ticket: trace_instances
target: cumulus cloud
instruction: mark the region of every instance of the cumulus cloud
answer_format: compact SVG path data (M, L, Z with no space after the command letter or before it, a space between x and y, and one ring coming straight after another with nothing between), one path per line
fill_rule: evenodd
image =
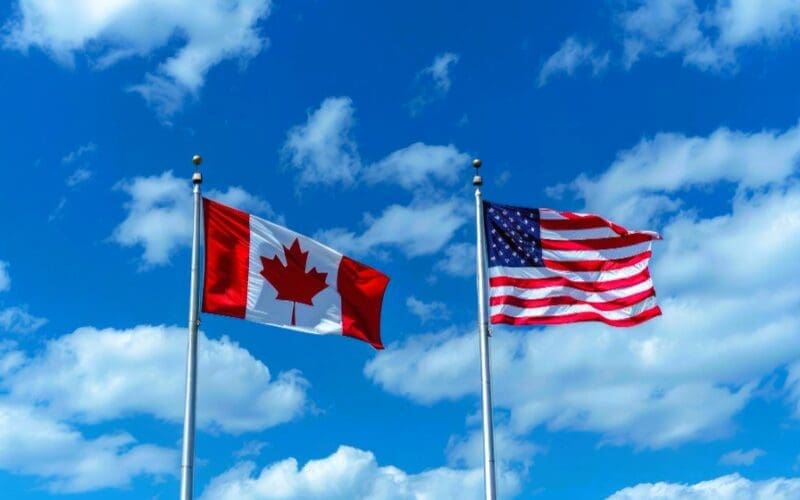
M418 142L397 150L378 161L367 165L363 164L350 133L354 118L354 107L348 97L332 97L325 100L319 108L311 113L306 123L291 129L283 149L291 165L299 170L298 182L302 186L313 184L333 184L348 185L365 182L397 185L414 193L411 201L406 205L394 203L388 206L377 216L366 214L362 223L367 227L360 233L349 228L337 227L319 231L315 237L344 253L362 255L394 247L411 257L434 253L448 243L456 231L466 222L469 212L466 205L454 199L446 199L439 186L457 183L459 169L468 164L469 157L452 145L429 145Z
M406 305L411 313L418 317L420 321L424 323L432 319L445 319L449 318L449 310L446 304L437 301L427 302L420 300L413 296L409 296L406 301Z
M477 499L483 498L483 470L479 467L460 469L442 467L412 474L393 466L380 466L372 452L341 445L335 452L324 458L309 461L301 467L295 458L289 458L267 466L258 471L253 462L243 462L213 479L205 489L201 498L205 500L250 499L312 500L316 499L337 500L350 500L356 498L368 498L374 500L404 500L444 498ZM506 498L513 496L519 489L519 478L513 473L500 472L499 479L500 492Z
M469 215L463 202L453 199L436 202L414 202L408 206L394 204L389 206L377 217L366 216L365 221L368 227L363 233L359 234L344 228L335 228L318 232L315 237L344 253L354 255L363 255L387 247L396 247L409 257L432 254L444 247L451 239L457 230L465 224Z
M638 220L634 207L646 212L644 219L651 220L656 213L649 210L648 197L668 193L671 204L686 206L681 190L689 186L735 183L737 195L720 213L703 216L691 209L674 214L660 230L665 239L655 249L651 268L664 315L631 331L614 331L597 324L568 325L536 332L497 327L492 338L494 399L497 408L509 410L509 427L519 435L537 426L597 432L604 443L659 448L721 437L735 431L733 418L755 395L755 390L771 373L795 362L800 354L800 285L785 277L800 275L800 185L795 178L797 153L796 128L783 133L742 134L719 130L707 138L673 139L655 148L648 143L624 154L598 180L575 182L584 190L587 207L618 219ZM365 374L386 390L425 404L479 394L476 339L472 330L449 329L442 332L412 337L391 346L365 365ZM800 408L800 364L790 365L785 388L791 402ZM630 207L615 206L629 199L646 200Z
M733 474L694 484L683 484L662 482L656 483L644 483L618 491L610 496L608 500L649 500L653 499L666 500L725 500L754 499L791 500L800 496L800 479L794 478L775 478L759 481L753 481L736 474Z
M35 316L29 313L26 307L12 306L0 310L0 330L12 333L21 334L31 333L39 329L47 323L47 319ZM0 260L0 292L7 291L11 288L11 278L8 272L9 264L8 262Z
M660 133L651 139L644 139L631 149L619 153L615 162L600 176L592 177L582 175L568 185L550 188L551 194L565 188L573 190L585 203L587 210L600 213L635 228L645 228L657 214L668 213L680 208L682 191L691 188L711 186L721 181L733 183L741 189L749 190L766 187L783 181L796 172L800 163L800 124L783 131L743 132L720 128L706 137L690 137L675 133Z
M361 180L371 183L388 183L398 185L408 190L420 188L435 189L436 182L451 185L457 180L459 171L468 164L469 157L452 145L429 145L417 142L393 152L373 164L364 165L358 153L358 147L350 132L355 122L355 109L350 97L329 97L323 101L319 108L310 113L305 124L296 126L289 130L283 151L291 166L300 171L298 180L301 185L324 184L350 185Z
M684 64L707 70L717 71L735 67L737 51L743 47L774 42L795 37L800 33L800 4L795 0L771 0L757 4L749 0L717 0L703 9L693 0L645 0L637 3L635 7L620 13L619 18L624 35L624 54L626 62L629 66L645 55L661 57L674 54L682 56Z
M444 272L452 276L463 277L474 276L476 267L476 254L475 250L476 246L474 243L454 243L444 248L444 258L436 262L435 268Z
M139 326L127 330L81 328L72 333L49 341L41 354L33 355L17 352L7 353L5 357L14 356L15 361L0 383L10 401L37 405L42 411L57 418L90 424L137 415L149 415L178 424L183 418L184 379L176 376L176 368L185 365L186 336L185 327ZM203 396L198 398L197 419L198 427L234 433L262 430L291 420L302 414L308 405L307 396L308 383L299 372L292 370L274 376L264 364L227 338L216 340L200 335L198 356L198 390Z
M170 170L158 175L143 177L137 177L119 182L114 188L127 194L131 199L125 203L126 218L113 230L111 240L125 247L141 246L145 249L142 258L144 267L168 264L171 256L178 248L190 245L192 230L192 199L190 183L187 179L176 178ZM239 187L233 186L224 191L210 190L207 196L246 211L259 213L272 218L276 217L269 204Z
M354 108L350 97L329 97L323 101L319 108L310 113L305 124L294 127L289 131L283 152L288 156L291 165L300 171L300 184L322 184L341 183L345 185L351 184L360 172L361 163L356 144L350 136L350 131L354 123Z
M738 449L725 454L720 458L719 463L723 465L736 466L750 466L759 458L766 454L764 450L756 448L757 449L746 450Z
M140 476L159 476L173 475L178 467L178 455L177 450L146 444L137 444L135 439L127 433L104 434L94 438L87 438L76 430L29 405L0 401L0 469L13 473L40 477L45 479L47 488L55 493L76 493L107 488L119 488L129 486L133 479Z
M234 0L226 2L196 2L185 0L165 2L158 0L124 0L113 2L98 0L79 0L66 3L43 0L19 0L15 14L5 27L4 43L7 48L26 51L33 47L41 49L63 64L73 65L76 53L85 53L96 68L102 69L130 57L157 54L170 47L176 39L180 40L180 48L159 63L158 67L144 75L143 82L130 88L138 93L166 117L178 110L187 95L196 95L203 84L208 71L219 62L229 59L246 60L256 56L268 43L259 31L258 22L269 14L271 2L267 0Z
M365 173L365 178L370 182L380 182L396 184L408 190L421 188L427 190L437 189L439 183L446 185L453 185L458 179L459 175L465 178L469 161L469 155L459 151L453 144L445 146L428 145L418 142L393 152L381 160L369 166Z
M608 66L610 57L609 53L598 54L594 45L590 43L582 43L574 37L569 37L562 44L560 48L545 61L539 73L538 82L539 87L544 86L551 77L560 73L572 76L579 67L586 66L591 67L593 75L597 75L603 71Z

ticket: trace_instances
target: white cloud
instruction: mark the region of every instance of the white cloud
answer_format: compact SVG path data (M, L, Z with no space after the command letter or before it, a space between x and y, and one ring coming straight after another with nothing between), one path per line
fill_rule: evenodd
M107 488L119 488L129 486L133 478L141 476L157 476L173 475L178 467L178 455L176 450L145 444L137 444L134 438L127 433L107 434L92 438L85 437L68 425L59 422L31 406L0 401L0 468L12 473L37 476L46 479L48 490L59 493L75 493Z
M361 163L355 142L350 138L350 130L354 123L354 109L350 97L329 97L323 101L319 108L310 113L306 124L292 128L289 132L283 151L288 155L291 165L300 170L300 184L325 184L340 183L346 185L353 183L361 168Z
M666 500L736 500L753 499L790 500L800 497L800 479L794 478L775 478L759 481L753 481L736 474L731 474L707 481L700 482L693 485L663 482L655 483L644 483L618 491L610 496L608 500L649 500L653 499Z
M472 243L455 243L448 246L444 249L444 258L435 263L435 268L453 276L462 277L474 276L476 267L476 253L475 251L476 245Z
M77 185L90 179L93 175L91 171L87 169L83 168L78 168L65 180L66 184L70 187L74 187Z
M393 152L381 160L369 166L365 173L365 178L370 182L387 182L399 185L408 190L418 189L431 190L438 188L437 182L446 185L451 185L457 181L460 174L464 180L468 175L469 155L460 151L454 146L428 145L418 142Z
M62 158L62 163L67 164L71 163L90 153L94 152L98 149L95 143L90 141L90 142L69 153Z
M646 0L638 3L636 8L623 12L619 17L624 36L625 58L629 67L645 54L660 57L672 54L682 55L684 64L694 66L702 70L719 70L735 67L737 50L744 47L796 37L800 31L800 3L796 0L770 0L759 2L748 0L717 0L705 10L701 10L694 0Z
M337 184L347 186L363 181L370 183L388 183L398 185L407 190L423 189L427 192L435 191L440 184L451 185L458 180L459 172L467 170L469 156L452 145L430 145L418 142L394 151L382 159L369 165L364 164L359 156L357 144L351 136L351 130L355 122L355 110L350 97L327 97L318 108L310 113L305 124L296 126L289 130L283 151L290 165L299 171L299 184L303 186L316 184L325 185Z
M413 296L409 296L406 301L406 304L410 312L416 316L424 323L432 319L438 319L440 320L449 318L449 310L446 304L437 301L427 302L422 301Z
M122 246L128 247L141 245L145 249L142 258L144 266L163 265L169 263L170 257L178 248L190 245L192 230L192 198L190 180L175 178L171 170L160 175L121 181L115 188L128 194L131 200L125 203L126 217L114 230L111 239ZM223 203L231 205L246 211L264 214L268 217L276 217L269 204L239 187L230 187L225 191L210 190L206 195Z
M435 57L431 65L426 67L417 74L415 85L417 88L417 95L410 100L407 104L411 115L414 116L421 112L424 108L435 100L444 97L449 91L452 85L450 73L453 66L457 64L460 58L458 54L446 52Z
M597 75L601 72L608 66L610 57L608 52L601 55L597 53L594 45L590 43L585 44L572 37L568 37L562 44L558 51L551 55L543 65L539 73L538 84L540 87L545 85L551 77L557 74L562 73L572 76L579 67L584 66L591 66L593 75Z
M648 143L623 156L597 181L580 180L576 183L586 194L587 206L636 219L636 213L616 210L616 204L629 199L645 201L633 206L646 210L648 197L669 192L675 205L687 203L679 194L682 187L736 182L737 194L722 215L701 216L690 210L674 216L662 229L664 241L656 245L651 268L664 315L631 331L616 331L593 323L536 330L496 328L492 337L494 401L498 408L509 410L511 431L521 434L537 426L598 432L604 443L656 448L721 437L734 431L733 417L756 395L755 388L774 371L795 362L800 355L800 285L785 277L800 275L800 184L791 177L796 168L798 130L781 133L740 134L722 130L705 139L672 138L656 147ZM365 366L365 374L385 389L423 403L478 395L476 333L451 329L438 334L417 336L389 347ZM790 400L800 408L800 362L790 368L786 383Z
M738 449L725 454L720 458L719 463L723 465L736 466L750 466L759 458L766 454L764 450L758 449L757 448L746 451Z
M10 289L11 283L11 278L8 272L9 262L0 260L0 292L6 291Z
M389 205L378 218L366 217L366 222L369 227L360 235L343 228L335 228L319 232L315 237L325 242L342 253L354 255L363 255L388 246L397 247L409 257L432 254L441 249L467 220L468 214L461 200L452 199L433 203L415 202L408 206Z
M250 499L312 500L316 499L337 500L349 500L357 498L376 500L404 500L458 498L466 500L483 498L483 472L481 467L458 469L443 467L412 474L393 466L380 466L373 453L348 446L341 446L332 454L323 458L309 461L300 468L297 459L289 458L265 467L259 472L253 462L243 462L212 480L200 498L209 500ZM519 480L515 473L501 471L498 479L500 491L504 498L511 498L519 489Z
M314 236L341 252L354 255L363 255L390 247L396 247L409 256L431 254L446 245L456 231L465 223L468 212L457 199L443 200L439 185L451 185L457 181L460 167L468 165L469 157L454 146L429 145L418 142L395 151L375 163L365 166L358 155L357 146L350 136L350 130L354 121L354 108L349 97L329 97L311 114L305 124L291 129L283 149L292 166L300 170L299 181L300 186L315 184L331 184L350 185L357 182L382 183L394 184L415 193L409 205L394 204L387 206L379 216L365 215L364 220L367 229L361 234L347 228L338 227L320 231Z
M64 209L67 203L66 197L62 196L59 201L55 208L48 216L48 222L53 222L57 220L62 217Z
M520 478L526 475L533 462L535 456L545 452L544 448L535 444L521 439L512 432L504 422L495 420L493 435L496 467L500 474L509 475L515 472ZM471 432L465 437L451 436L446 452L449 467L482 468L484 463L482 430L478 429Z
M436 56L432 64L423 70L423 74L428 74L432 78L437 89L445 93L449 91L452 84L450 74L450 70L460 59L460 55L449 52L444 53Z
M45 318L37 317L29 313L26 308L14 306L0 310L0 329L11 333L24 334L31 333L37 330L46 324L48 320Z
M17 352L17 361L1 381L10 401L37 404L42 411L59 418L88 423L95 423L142 414L177 423L183 420L184 378L176 375L185 364L186 348L186 329L177 327L139 326L126 330L83 328L48 342L43 352L34 356L25 355L21 363ZM198 358L198 397L197 420L199 427L235 433L260 430L286 422L300 416L308 405L307 394L308 383L299 372L292 370L273 376L265 365L227 338L213 340L200 335Z
M651 139L644 139L632 149L619 153L615 162L599 177L592 178L582 175L569 185L585 201L587 210L599 213L635 228L645 228L658 213L668 213L680 207L680 191L690 188L710 186L720 181L736 183L740 189L756 189L783 181L797 171L800 160L800 124L783 131L765 131L749 133L720 128L707 137L690 137L674 133L660 133Z
M235 58L246 60L258 54L267 43L256 24L269 14L270 0L234 0L226 2L195 2L187 0L164 1L156 0L121 0L113 2L97 0L78 0L65 3L46 0L19 0L16 15L5 25L5 47L25 51L36 46L61 62L72 66L76 53L84 52L98 69L102 69L126 58L157 53L169 47L179 36L182 46L159 64L156 70L145 75L143 83L131 87L166 116L175 112L187 95L197 95L210 68L224 60Z
M248 457L255 457L259 456L264 448L268 446L268 443L261 441L248 441L238 450L234 454L236 458L241 459Z

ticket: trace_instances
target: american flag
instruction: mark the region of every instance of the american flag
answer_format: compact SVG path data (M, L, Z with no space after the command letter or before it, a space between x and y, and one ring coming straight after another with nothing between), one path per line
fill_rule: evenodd
M558 211L544 208L527 208L504 205L483 201L488 262L491 322L518 325L541 325L569 323L583 321L597 321L620 327L636 325L661 314L648 267L652 241L661 238L657 233L646 231L630 231L597 215Z

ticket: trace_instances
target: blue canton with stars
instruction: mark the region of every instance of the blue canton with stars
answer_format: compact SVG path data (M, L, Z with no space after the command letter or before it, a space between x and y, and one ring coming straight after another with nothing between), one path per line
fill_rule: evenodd
M538 209L502 205L484 201L483 206L487 247L488 267L498 266L513 267L544 267L540 235L540 215Z

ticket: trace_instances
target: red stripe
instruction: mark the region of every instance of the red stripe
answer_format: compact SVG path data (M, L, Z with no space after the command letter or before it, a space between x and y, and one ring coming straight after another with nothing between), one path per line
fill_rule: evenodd
M540 226L544 229L552 230L556 231L561 230L573 230L590 229L606 227L611 229L621 235L629 234L628 230L597 215L579 215L569 212L556 212L567 218L565 219L550 219L540 218Z
M546 278L519 278L504 276L491 277L489 281L490 287L505 286L510 286L519 288L532 289L562 286L589 292L603 292L620 288L624 288L638 284L648 280L650 277L649 269L646 268L639 273L629 277L612 280L592 282L573 281L561 276L557 276Z
M644 233L632 233L615 237L573 240L562 240L542 239L541 244L543 249L552 250L600 250L626 247L653 240L654 236Z
M600 313L594 312L585 312L556 316L526 317L518 317L500 314L491 316L491 324L498 324L523 325L551 325L590 321L598 321L611 326L620 327L628 327L637 325L662 314L658 305L652 308L644 311L638 315L623 319L615 320L605 318Z
M247 300L250 235L249 214L205 198L203 199L205 236L205 262L202 311L211 313L244 318Z
M490 305L510 305L518 307L532 308L567 305L588 305L600 311L611 311L634 305L650 297L655 296L655 288L650 289L628 296L606 301L587 301L569 296L557 296L538 299L525 299L515 296L504 295L500 296L494 296L490 298Z
M630 257L620 259L598 260L570 261L559 261L547 259L543 260L545 267L550 269L562 271L589 272L616 270L630 267L644 260L651 258L652 252L649 250Z
M343 335L355 338L369 343L377 349L383 349L380 333L380 316L384 294L389 281L387 276L376 270L343 255L338 269L337 290L341 296L342 306L342 325Z

